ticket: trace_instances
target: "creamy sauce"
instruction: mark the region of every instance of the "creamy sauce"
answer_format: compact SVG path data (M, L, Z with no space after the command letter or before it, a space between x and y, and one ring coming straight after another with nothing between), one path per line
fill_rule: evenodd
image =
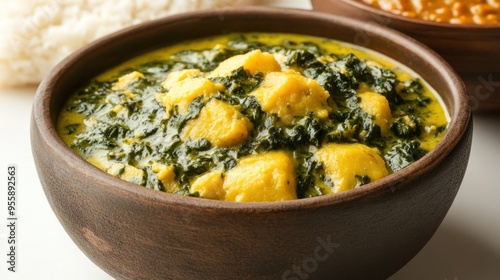
M440 100L430 87L408 68L382 55L351 45L326 39L290 34L247 33L205 38L171 46L142 55L105 72L81 88L70 98L59 116L58 130L65 143L93 165L122 179L154 189L178 194L230 201L280 201L335 193L359 187L404 168L435 147L446 131L448 118Z

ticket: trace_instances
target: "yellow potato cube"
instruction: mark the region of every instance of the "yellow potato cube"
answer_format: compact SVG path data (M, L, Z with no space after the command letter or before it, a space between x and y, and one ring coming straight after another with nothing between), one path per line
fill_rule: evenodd
M161 85L166 89L169 90L177 83L188 78L191 78L197 76L201 74L201 71L198 69L186 69L184 70L183 70L172 72L168 74L165 80Z
M117 114L121 112L123 108L123 106L121 105L117 105L113 107L111 111L112 111Z
M216 84L209 80L205 78L191 78L182 80L177 83L175 83L167 93L161 97L161 100L168 112L176 105L177 105L180 113L186 113L189 106L194 99L201 96L209 97L217 93L217 91L222 89L220 85Z
M172 193L178 190L180 186L179 185L175 178L176 177L174 167L169 165L166 165L155 163L152 168L153 172L157 173L157 177L159 181L161 181L166 191Z
M359 104L360 108L368 114L374 116L374 123L378 125L381 129L383 135L387 134L390 124L392 117L391 111L388 100L382 95L378 93L372 92L366 92L364 93L358 94L361 100Z
M128 90L124 91L124 93L129 99L134 100L137 96L135 94Z
M281 201L288 200L297 199L296 190L296 178L293 161L290 155L283 151L274 151L266 154L249 155L239 160L236 167L228 171L226 174L223 186L226 193L225 201L248 202Z
M120 77L117 82L113 85L112 90L122 90L126 89L127 86L136 80L140 78L144 78L144 76L142 73L135 71L132 72L127 74Z
M191 185L190 190L192 193L197 192L200 194L200 197L204 198L220 200L224 200L225 196L225 190L223 189L224 179L224 174L220 171L215 171L203 175L197 178Z
M125 165L120 163L114 163L108 168L107 168L106 172L114 176L118 176L124 171Z
M131 182L139 184L145 183L144 182L145 177L144 176L145 174L143 170L130 165L126 165L123 173L120 177L125 180Z
M266 75L261 85L250 94L256 97L264 112L271 114L276 114L281 118L284 123L288 124L292 121L294 116L305 116L312 112L318 117L324 119L328 117L330 109L327 103L327 99L330 94L313 79L309 79L294 71L286 72L273 72Z
M109 174L116 176L117 176L126 181L138 184L143 184L145 179L145 174L143 170L135 167L131 165L119 163L116 163L112 165L106 170Z
M237 145L245 141L248 137L254 125L248 119L232 106L222 101L215 99L211 99L202 109L198 117L187 122L181 134L182 140L204 138L214 145L222 147L227 147Z
M234 56L220 63L218 67L209 73L209 78L230 76L231 72L241 67L246 70L250 72L251 75L254 75L259 72L265 74L275 71L280 71L281 67L272 54L268 53L263 53L259 50L255 50L246 54Z
M390 174L386 167L385 162L377 149L361 144L341 144L331 143L325 145L314 154L318 160L323 163L326 175L331 178L335 186L332 191L335 193L355 188L358 183L356 176L368 176L372 182Z

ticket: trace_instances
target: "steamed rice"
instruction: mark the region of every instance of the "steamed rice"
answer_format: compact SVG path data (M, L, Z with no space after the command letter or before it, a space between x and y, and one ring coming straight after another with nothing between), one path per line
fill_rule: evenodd
M56 64L69 54L84 45L100 37L122 28L172 14L202 9L251 4L252 0L158 0L154 1L142 0L122 0L108 1L86 0L0 0L2 7L0 15L0 85L16 86L39 83L45 74Z

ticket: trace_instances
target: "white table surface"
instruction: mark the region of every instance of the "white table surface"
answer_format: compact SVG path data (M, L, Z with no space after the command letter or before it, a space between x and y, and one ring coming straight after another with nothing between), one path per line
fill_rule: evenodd
M26 88L0 88L0 186L0 256L0 279L30 279L49 280L66 279L78 280L80 279L113 279L89 260L76 246L65 232L53 213L46 199L37 176L31 153L29 132L30 114L35 91L34 86ZM389 280L418 279L463 280L468 279L493 280L500 279L500 114L493 115L474 115L474 137L469 166L459 193L448 214L434 236L418 255L402 269ZM16 164L18 168L18 230L17 273L7 272L7 236L6 175L6 169L8 164ZM282 1L289 5L293 2L298 6L308 7L307 1ZM496 88L495 94L500 94L500 88Z

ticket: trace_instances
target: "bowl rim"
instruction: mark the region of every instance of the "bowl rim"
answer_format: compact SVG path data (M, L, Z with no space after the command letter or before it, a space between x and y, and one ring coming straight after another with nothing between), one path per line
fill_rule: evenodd
M500 24L461 24L443 23L414 18L407 17L384 10L375 7L363 2L360 0L339 0L341 1L356 8L381 16L395 19L400 21L417 25L455 30L462 30L460 31L468 30L472 31L483 30L492 30L500 29ZM326 1L324 0L312 0L313 3L317 1ZM338 1L338 0L332 0L334 1ZM327 0L328 1L333 1L331 0Z
M180 207L188 209L194 207L211 211L222 210L229 213L254 213L295 211L343 204L356 200L395 191L394 186L398 186L412 178L417 178L426 173L430 172L447 157L463 137L471 117L471 110L468 104L465 86L453 69L440 57L433 51L424 45L403 34L388 28L379 26L374 28L370 28L371 32L375 32L391 42L398 41L417 55L429 59L434 67L439 67L442 74L442 78L451 88L450 98L456 107L453 113L446 108L450 116L450 122L446 133L438 145L421 159L405 168L388 176L361 187L340 193L309 198L275 202L229 202L189 197L153 190L128 182L104 172L86 161L75 153L72 149L63 143L56 130L56 124L52 123L51 111L53 95L53 91L65 71L76 64L80 63L82 56L97 49L104 47L109 43L135 32L164 25L168 23L182 21L189 21L198 16L211 17L226 20L231 16L238 18L242 16L247 18L258 15L272 16L283 18L294 16L304 17L332 24L348 25L352 27L362 25L361 21L344 17L304 10L263 7L242 7L199 11L169 16L123 29L108 35L81 48L66 58L52 69L46 76L38 87L35 97L32 114L32 126L38 130L40 139L57 154L58 160L62 160L69 167L77 169L98 181L112 192L117 192L121 195L139 197L150 202Z

